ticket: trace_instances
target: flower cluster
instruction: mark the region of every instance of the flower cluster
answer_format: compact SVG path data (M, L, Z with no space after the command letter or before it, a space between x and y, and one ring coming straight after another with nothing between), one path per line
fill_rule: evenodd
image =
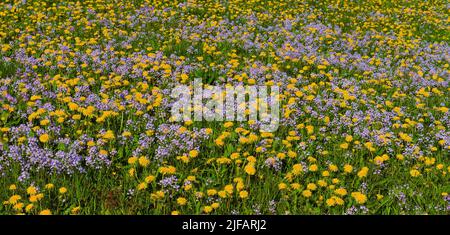
M0 214L259 214L448 214L450 183L450 87L449 6L446 1L369 1L237 0L225 1L199 0L177 1L143 0L139 1L97 0L74 1L1 0L0 7L0 196L4 202L0 207ZM280 87L280 127L274 132L262 132L255 121L171 121L171 110L176 100L170 93L178 85L190 86L199 77L203 84L230 86L256 85Z

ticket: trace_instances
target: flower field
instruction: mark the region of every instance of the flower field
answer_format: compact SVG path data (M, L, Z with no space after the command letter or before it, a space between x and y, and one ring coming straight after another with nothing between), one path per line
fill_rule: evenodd
M450 5L447 1L341 0L191 0L187 1L135 0L126 1L114 0L1 0L0 6L0 214L275 214L450 214ZM242 85L276 86L281 89L277 98L280 102L279 127L273 132L260 131L260 123L253 121L173 121L170 111L177 99L170 94L177 85L191 86L195 78L207 85L237 86Z

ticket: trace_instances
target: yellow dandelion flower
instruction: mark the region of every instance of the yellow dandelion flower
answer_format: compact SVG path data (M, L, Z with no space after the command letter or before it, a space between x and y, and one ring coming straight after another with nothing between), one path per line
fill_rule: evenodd
M128 173L130 177L133 177L135 174L135 170L136 169L132 168L128 170Z
M187 199L183 197L179 197L177 200L177 204L181 206L183 206L187 204Z
M408 135L402 132L400 132L399 135L400 139L404 140L406 142L410 142L412 141L412 137L411 137Z
M293 158L297 157L297 153L293 151L288 151L288 155L287 153L288 157Z
M160 199L165 197L165 193L162 191L157 191L156 194L159 199L160 197Z
M379 194L376 195L377 199L377 200L381 200L385 197L383 195Z
M229 128L233 126L233 122L226 122L225 124L224 122L224 127L227 128Z
M65 194L67 192L67 188L63 187L59 188L59 193L61 194Z
M18 211L22 211L22 210L24 206L24 204L22 203L18 203L14 205L13 208L14 210Z
M74 215L78 214L81 208L78 206L79 207L75 207L71 209L71 214Z
M307 183L307 189L311 190L312 191L316 190L317 189L317 185L313 183L309 183L308 185Z
M345 138L345 141L348 142L352 142L353 138L351 135L347 135Z
M112 130L110 130L106 131L103 135L102 138L107 140L111 140L115 138L114 133Z
M130 137L132 135L131 132L127 131L124 131L122 134L123 137Z
M278 153L277 156L277 158L282 159L283 159L287 156L286 155L285 153Z
M219 197L224 198L228 197L227 196L227 192L223 190L222 190L217 193Z
M9 203L11 204L15 204L20 200L21 200L22 197L19 195L14 195L9 198Z
M38 197L36 195L32 195L29 197L29 201L33 203L33 202L37 202L38 201Z
M345 142L345 143L340 144L340 148L344 149L348 149L349 145L349 144Z
M189 151L189 156L192 158L194 158L198 156L199 152L196 150L193 150Z
M348 164L345 164L344 167L344 172L347 173L351 173L353 170L353 166Z
M40 142L44 143L48 142L50 137L49 136L48 134L43 134L39 136L39 138Z
M213 189L209 189L208 191L207 189L207 195L209 196L213 196L217 194L217 190Z
M210 206L205 206L203 209L203 210L205 213L209 213L212 212L213 208Z
M256 171L256 170L253 164L247 164L244 169L247 174L250 175L255 175Z
M129 158L128 159L128 164L132 165L136 163L138 160L138 158L134 156L133 156Z
M147 183L150 183L154 181L155 180L155 176L151 175L149 176L148 176L143 180Z
M51 211L48 209L46 209L41 211L40 210L39 215L52 215Z
M241 191L245 186L243 182L238 182L236 185L236 189L239 191Z
M336 205L336 200L334 198L330 198L326 200L327 207L328 206L330 206L331 207Z
M146 182L143 182L139 184L138 183L137 190L141 191L147 189L147 185L148 186Z
M25 211L28 212L30 212L34 207L35 206L31 203L32 204L29 204L25 207Z
M37 199L38 200L42 200L40 199L44 198L44 194L42 193L40 193L36 195Z
M338 167L336 165L332 164L330 164L328 168L329 170L333 172L337 172L338 171Z
M308 198L312 196L312 192L311 191L307 189L308 190L303 190L302 193L303 196Z
M417 169L413 169L411 170L410 171L410 175L413 177L417 177L421 175L420 171L416 170Z
M334 191L337 195L342 196L348 195L347 194L347 190L344 188L339 188Z
M298 183L291 183L290 186L293 190L297 190L301 188L301 185Z
M295 175L299 175L303 170L303 166L300 164L296 164L292 166L294 167L293 168L292 173Z
M139 165L141 165L143 167L147 167L150 163L150 161L147 157L141 156L138 161L139 161Z
M367 176L369 168L367 167L363 167L357 174L359 178L362 178Z
M278 185L278 189L281 190L285 190L287 187L288 186L284 183L279 183Z
M366 195L360 192L352 192L351 195L356 201L359 204L364 204L367 200L367 199Z
M225 186L224 189L227 193L231 195L233 193L234 189L233 185L231 184L229 184Z
M240 192L239 191L239 196L240 198L244 199L248 197L248 192L244 190Z
M337 205L343 205L344 204L344 200L338 197L333 197L333 198L335 201Z
M215 209L219 208L220 204L216 202L214 203L212 203L211 206L214 210Z

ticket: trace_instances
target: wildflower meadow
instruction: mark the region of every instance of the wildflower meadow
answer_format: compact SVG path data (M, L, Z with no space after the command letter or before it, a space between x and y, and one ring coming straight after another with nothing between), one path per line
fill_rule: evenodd
M0 6L0 214L65 215L108 214L153 215L213 214L217 215L380 214L450 214L450 2L443 0L420 1L416 0L187 0L129 0L1 0Z

